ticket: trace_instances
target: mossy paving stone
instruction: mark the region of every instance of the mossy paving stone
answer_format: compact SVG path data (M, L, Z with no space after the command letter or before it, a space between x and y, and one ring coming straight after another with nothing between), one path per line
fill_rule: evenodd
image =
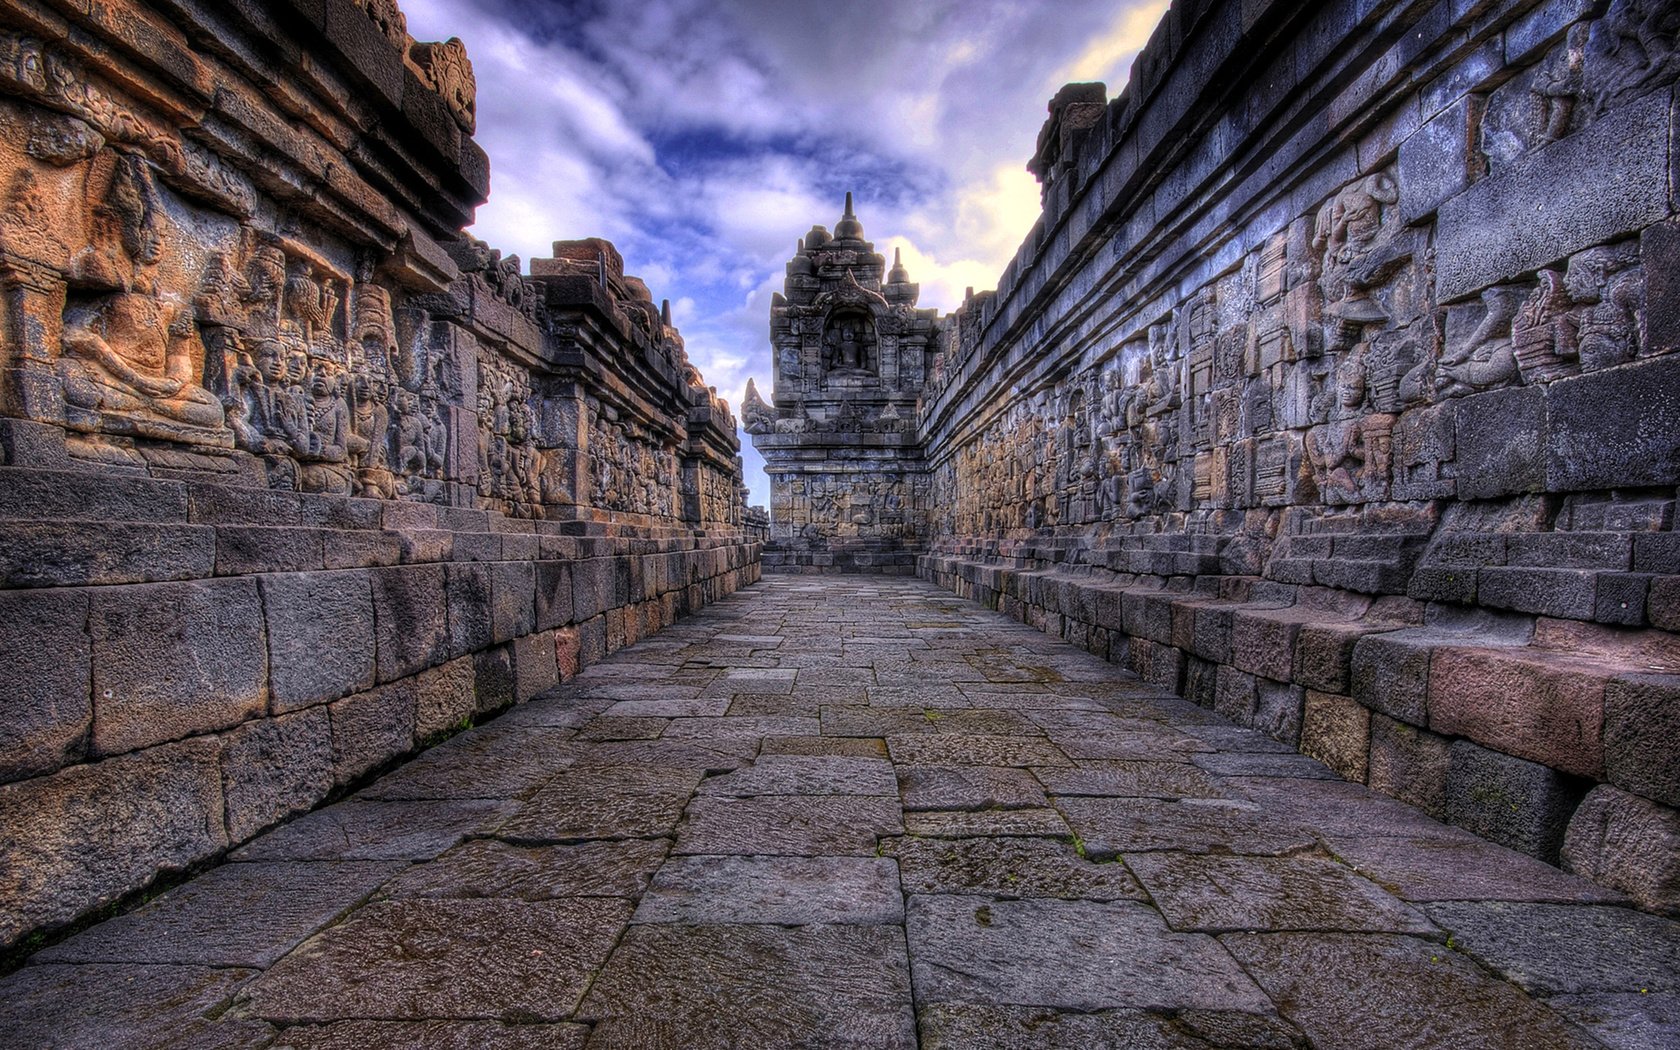
M1089 851L1100 856L1160 850L1191 852L1217 851L1247 854L1276 855L1316 846L1314 834L1251 803L1230 800L1064 797L1053 801Z
M589 975L600 966L625 926L631 910L628 902L599 897L543 902L500 900L412 899L371 904L300 946L242 991L234 1010L240 1015L287 1023L356 1019L417 1020L431 1018L548 1021L566 1020L583 994Z
M337 860L430 859L468 837L498 823L519 807L517 802L483 800L365 801L354 798L311 813L256 838L230 855L232 860Z
M226 864L173 889L140 908L97 925L34 956L37 962L173 963L233 967L265 967L368 895L404 866L395 862L269 862Z
M809 756L761 756L752 766L702 781L700 795L755 796L782 795L820 795L897 796L898 786L891 763L881 759Z
M916 1044L903 930L895 926L658 925L632 926L592 984L577 1018L596 1023L588 1045L593 1050L701 1050L744 1047L827 1047L877 1050L911 1050Z
M907 837L883 839L881 853L898 861L901 881L906 892L930 894L977 894L1024 898L1038 897L1093 900L1146 899L1143 890L1123 865L1111 862L1095 862L1079 857L1071 844L1053 839L1000 837L996 838L934 839Z
M382 888L382 894L392 897L501 897L536 900L570 897L638 897L646 888L654 870L663 862L672 844L666 838L639 840L593 841L561 845L523 846L492 839L475 839L459 845L430 863L414 866Z
M1045 807L1048 803L1043 786L1027 771L1019 768L970 765L921 765L905 764L898 767L898 785L906 810L947 810L1001 808Z
M1052 808L1028 808L1024 809L1001 809L907 812L904 817L904 829L907 835L940 838L959 838L997 836L1033 836L1059 838L1069 838L1071 833L1060 813Z
M769 923L787 925L828 924L899 924L904 920L898 868L890 859L854 857L780 857L692 856L673 858L659 869L633 917L635 923Z
M1196 1008L1270 1012L1270 1002L1211 936L1172 932L1149 906L1131 901L993 900L970 896L910 896L906 921L917 1002L1037 1006L1086 1011L1126 1007L1160 1009Z
M888 749L896 763L939 765L965 764L988 766L1021 767L1070 765L1068 758L1047 739L1009 736L938 734L929 736L887 736Z
M1066 1050L1070 1048L1119 1048L1139 1050L1293 1050L1301 1045L1295 1029L1275 1015L1204 1011L1186 1011L1171 1015L1131 1010L1073 1013L1030 1007L935 1004L922 1009L918 1018L921 1050Z
M126 964L31 964L0 980L0 1042L15 1047L97 1048L101 1050L149 1050L178 1038L206 1038L215 1023L205 1019L229 1001L239 987L257 975L257 970L245 969Z
M1224 792L1206 772L1188 763L1165 761L1096 761L1079 761L1072 767L1048 767L1033 770L1037 778L1051 793L1060 796L1150 797L1167 799L1200 798L1218 799L1226 797Z
M495 1022L471 1021L367 1021L357 1020L318 1025L299 1025L285 1029L268 1050L583 1050L589 1031L587 1026L569 1023L508 1025Z
M1621 902L1622 895L1505 847L1448 829L1452 834L1395 836L1324 834L1325 846L1354 869L1379 883L1400 898L1413 902L1484 899L1541 902Z
M679 830L675 855L714 854L817 856L826 855L874 855L877 836L898 834L903 831L902 815L897 798L838 796L698 797L691 803Z
M1321 856L1256 857L1159 852L1131 854L1124 859L1174 930L1202 932L1296 930L1378 931L1434 935L1435 927L1420 913L1338 863Z
M1438 925L1451 932L1464 951L1536 995L1590 992L1680 992L1680 924L1630 908L1577 904L1493 902L1451 902L1432 905L1425 910Z
M667 837L673 834L689 800L689 795L628 794L570 797L562 792L544 791L532 797L520 811L492 830L491 834L507 841L528 845L592 839L630 839Z
M1273 999L1284 1016L1303 1030L1317 1050L1595 1050L1599 1045L1570 1023L1511 984L1487 974L1466 957L1440 943L1392 934L1313 933L1225 934L1219 939Z

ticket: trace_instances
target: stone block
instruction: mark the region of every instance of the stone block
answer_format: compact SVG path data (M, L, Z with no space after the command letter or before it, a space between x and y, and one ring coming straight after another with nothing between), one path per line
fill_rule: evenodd
M89 602L86 590L0 591L0 690L0 782L47 773L81 757L92 727L91 652L87 628Z
M502 710L515 702L515 682L512 644L503 644L475 653L473 657L475 712L480 715Z
M1647 574L1627 573L1599 573L1596 579L1596 598L1593 618L1595 622L1634 627L1642 626L1647 622L1645 614L1650 583L1653 577Z
M336 786L344 786L411 749L415 739L415 703L412 680L406 680L376 688L332 703L329 708L332 733L333 778Z
M1546 389L1549 429L1546 442L1546 488L1553 492L1672 484L1680 474L1680 357L1668 356L1559 380Z
M1478 574L1477 569L1440 566L1424 566L1415 570L1407 583L1406 592L1409 597L1422 601L1433 601L1472 604L1476 602Z
M1472 156L1470 131L1471 125L1469 98L1462 97L1427 121L1400 145L1398 178L1400 214L1405 222L1413 224L1433 213L1442 203L1469 188Z
M0 522L0 585L7 588L127 584L192 579L212 576L215 557L215 530L206 527L115 522Z
M1450 747L1448 739L1380 714L1372 714L1370 725L1370 745L1368 765L1368 783L1372 789L1420 808L1438 819L1444 819L1446 814L1447 783L1450 766Z
M255 579L228 579L102 588L90 593L89 633L92 645L92 689L94 701L93 753L103 755L121 753L196 734L223 729L264 713L268 697L267 650L262 607Z
M32 930L61 925L143 887L162 871L181 871L226 847L217 739L200 737L102 761L71 767L52 775L0 786L0 869L7 873L6 907L0 910L0 945L11 947Z
M1417 726L1425 725L1427 721L1430 665L1434 641L1401 634L1386 635L1380 634L1359 639L1355 644L1350 676L1353 698L1369 709Z
M1637 674L1613 679L1604 693L1604 746L1606 779L1616 786L1671 807L1680 807L1680 675Z
M1512 566L1494 566L1478 572L1477 597L1482 605L1553 617L1592 620L1597 606L1597 573L1591 570L1575 569L1524 568Z
M1322 692L1346 694L1350 691L1354 649L1359 639L1383 627L1355 622L1345 623L1322 622L1304 624L1296 638L1293 680L1304 687Z
M1680 575L1664 575L1651 578L1649 585L1646 619L1651 626L1680 633Z
M556 684L558 680L556 645L551 632L538 632L513 641L514 671L514 695L516 703L522 703Z
M1467 737L1483 745L1565 772L1590 777L1601 776L1604 762L1602 738L1604 692L1610 673L1598 665L1526 648L1490 648L1437 647L1429 665L1428 728L1442 734Z
M221 769L228 843L237 844L293 814L306 811L327 796L334 784L331 718L325 705L294 714L251 721L222 736Z
M1293 747L1298 746L1301 736L1304 689L1286 682L1275 681L1262 677L1255 680L1255 711L1251 725L1272 737Z
M370 570L375 617L377 677L382 682L397 680L444 661L449 650L448 604L445 567L441 565L415 565Z
M1670 220L1647 227L1641 237L1641 253L1646 283L1646 352L1657 353L1680 349L1680 222Z
M1632 570L1638 573L1647 574L1675 575L1680 574L1680 533L1672 532L1637 533L1633 538L1633 551Z
M455 657L485 648L493 642L493 598L490 566L485 564L457 562L446 566L448 645L448 657Z
M1255 677L1227 665L1219 667L1216 675L1213 707L1215 711L1239 725L1249 726L1253 723L1255 704Z
M474 656L461 657L415 676L411 688L415 704L415 738L424 747L464 728L478 712L476 688L476 668Z
M535 562L499 562L490 566L492 607L491 632L493 642L505 642L533 632L538 629L536 622L536 589L538 576ZM570 587L566 596L570 598Z
M283 572L305 572L324 568L324 550L321 530L311 528L227 526L217 526L216 531L215 575L222 576Z
M1349 697L1308 689L1305 694L1300 740L1300 752L1322 761L1346 780L1364 783L1367 777L1372 715L1370 711Z
M1233 665L1244 671L1281 681L1291 679L1294 667L1294 643L1302 621L1300 611L1292 609L1256 611L1238 609L1233 616L1231 643Z
M323 533L323 562L326 569L365 568L397 565L401 560L402 547L399 534L388 532L368 530L343 531L329 529Z
M1563 863L1571 870L1601 884L1628 894L1640 907L1663 914L1680 917L1680 812L1607 785L1599 785L1589 792L1570 821L1562 850Z
M1610 241L1669 217L1667 144L1669 128L1668 97L1658 91L1608 113L1584 129L1534 151L1439 206L1437 229L1437 294L1442 302L1461 298L1489 286L1553 264L1587 247Z
M1545 489L1547 481L1548 405L1544 391L1536 386L1492 391L1460 399L1456 403L1458 494L1462 499L1484 499Z
M1556 863L1570 818L1586 791L1585 784L1545 765L1484 748L1464 739L1451 742L1445 813L1447 820L1493 841L1551 863Z
M187 523L187 486L177 482L82 471L25 469L0 467L0 520L162 523ZM28 425L18 420L8 420L10 426Z
M597 616L612 606L612 560L603 558L592 558L574 563L570 566L573 585L572 612L574 621L585 621Z
M358 571L266 575L259 579L267 637L272 710L280 713L328 701L370 688L374 683L375 638L372 593L367 573Z

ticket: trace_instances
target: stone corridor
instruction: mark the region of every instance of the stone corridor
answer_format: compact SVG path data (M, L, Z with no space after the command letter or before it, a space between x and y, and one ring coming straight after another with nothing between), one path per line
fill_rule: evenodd
M1627 907L1607 891L1336 779L1322 766L1046 636L912 579L771 577L592 667L536 700L457 736L333 805L279 827L148 904L44 949L0 983L0 1042L13 1047L871 1047L1663 1047L1680 1038L1680 925Z

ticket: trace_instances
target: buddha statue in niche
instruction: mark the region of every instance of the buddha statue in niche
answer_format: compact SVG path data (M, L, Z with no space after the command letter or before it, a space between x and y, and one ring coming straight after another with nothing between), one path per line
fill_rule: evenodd
M116 286L102 297L72 304L66 311L58 371L67 407L67 421L76 429L230 446L233 442L220 400L201 385L204 355L191 306L179 296L159 292L154 285L164 234L160 200L146 163L136 156L116 157L102 202L93 209L93 239L116 243L121 249L109 255L116 262L102 283Z
M825 327L824 344L824 356L829 372L874 373L876 340L874 326L868 315L860 311L838 311L829 318Z

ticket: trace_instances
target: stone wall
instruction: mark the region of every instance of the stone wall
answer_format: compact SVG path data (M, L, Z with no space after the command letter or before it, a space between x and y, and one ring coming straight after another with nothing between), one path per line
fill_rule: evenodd
M1345 775L1534 855L1565 864L1656 908L1680 910L1680 538L1674 530L1680 453L1680 300L1676 296L1676 29L1672 6L1647 0L1326 0L1318 3L1177 1L1166 15L1118 99L1087 83L1057 93L1030 167L1042 184L1044 213L993 291L974 295L939 328L903 464L929 472L922 575L1084 646L1321 759Z
M109 4L16 0L0 11L0 615L0 949L80 917L218 853L319 802L386 763L535 692L757 577L759 542L743 530L736 422L688 363L679 333L606 241L564 241L529 270L460 232L488 190L488 162L473 141L473 76L462 44L413 41L393 0L152 0Z

